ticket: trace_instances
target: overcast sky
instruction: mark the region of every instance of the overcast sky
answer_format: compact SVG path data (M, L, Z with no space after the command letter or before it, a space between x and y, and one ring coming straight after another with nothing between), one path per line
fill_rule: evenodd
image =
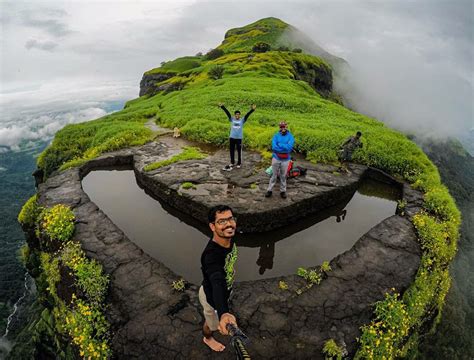
M362 112L372 115L401 130L450 135L465 133L473 127L473 1L339 1L335 0L298 2L258 1L174 1L47 1L0 1L1 34L0 145L14 148L23 140L48 139L65 124L101 116L111 109L108 103L137 97L143 72L159 65L162 61L206 51L220 44L226 30L250 23L264 17L275 16L297 27L328 51L347 60L353 71L348 79L338 87L349 92L351 102Z

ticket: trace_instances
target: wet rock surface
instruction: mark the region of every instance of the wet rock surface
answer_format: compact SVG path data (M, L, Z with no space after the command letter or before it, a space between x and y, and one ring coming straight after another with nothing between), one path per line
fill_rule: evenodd
M39 185L39 203L48 206L60 203L70 205L76 216L77 221L74 239L80 242L87 255L98 260L111 278L107 315L113 330L111 343L115 358L122 359L232 359L234 355L227 338L218 337L228 346L224 353L215 354L202 343L201 329L203 318L197 295L197 285L189 285L182 294L171 289L171 283L180 278L158 260L152 258L127 238L124 234L88 197L82 189L81 179L91 170L114 166L133 166L139 184L152 194L161 197L168 203L201 220L209 206L223 202L235 207L240 223L251 222L247 230L272 228L275 216L280 221L292 221L292 216L300 216L334 204L355 190L364 176L380 176L388 181L396 181L375 170L351 163L352 174L336 174L334 167L327 165L313 165L297 161L309 169L306 176L288 183L288 199L284 200L277 196L265 200L263 195L268 183L259 154L244 152L244 168L227 173L220 170L227 163L227 151L216 151L203 160L178 163L147 173L142 170L146 164L168 158L180 152L183 142L164 138L158 142L104 155L87 163L80 168L72 169L53 175L44 183ZM321 351L325 341L333 337L340 345L344 341L350 354L354 354L360 326L369 322L373 314L373 302L383 299L385 292L392 288L402 292L412 283L419 265L421 253L412 224L408 218L422 203L422 194L403 184L406 217L394 215L380 223L359 239L351 249L330 261L332 270L321 283L297 295L293 289L304 287L305 282L295 275L235 284L232 301L232 308L241 327L251 339L248 349L253 358L279 359L283 357L291 359L323 359ZM181 184L187 181L196 184L196 190L183 190ZM282 279L290 286L290 290L280 290L278 283Z
M287 192L288 198L284 200L279 197L279 183L273 188L274 195L270 198L264 197L270 177L263 171L270 163L263 161L258 153L245 152L242 168L229 171L222 170L229 160L227 151L221 150L214 152L204 159L181 162L147 172L142 169L147 165L178 153L176 146L165 144L160 148L143 148L134 158L134 166L138 184L154 195L177 209L189 214L205 224L208 210L213 206L224 203L232 207L239 220L239 230L245 232L263 232L289 224L307 215L336 204L354 193L367 170L365 166L351 164L351 173L343 175L337 172L337 167L328 165L315 165L303 160L297 160L298 164L308 169L306 176L288 180ZM194 187L187 189L183 188L183 183L193 183Z

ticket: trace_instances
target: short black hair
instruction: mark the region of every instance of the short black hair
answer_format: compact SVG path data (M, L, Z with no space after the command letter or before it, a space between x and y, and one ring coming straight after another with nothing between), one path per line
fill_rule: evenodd
M362 134L360 131L357 131L356 135L360 137Z
M234 114L238 114L236 113L240 114L242 113L238 110L237 109L234 113Z
M208 222L210 223L214 223L216 218L216 214L230 210L232 213L233 214L234 213L231 207L226 205L218 205L211 208L208 213Z

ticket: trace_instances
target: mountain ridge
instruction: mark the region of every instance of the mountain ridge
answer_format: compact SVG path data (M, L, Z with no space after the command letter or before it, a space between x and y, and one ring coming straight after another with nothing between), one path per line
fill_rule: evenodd
M325 60L294 49L273 49L271 44L256 46L269 36L260 34L250 40L240 38L249 32L257 30L254 23L253 27L231 32L225 45L230 47L227 53L223 50L164 64L147 75L166 74L165 78L150 80L153 91L127 103L124 110L87 123L68 126L58 132L51 146L43 152L37 162L45 177L67 174L64 170L84 165L104 153L150 142L158 135L144 125L150 121L167 128L180 128L183 136L200 142L223 146L227 143L228 123L216 103L223 102L230 106L239 107L257 103L257 111L245 125L244 145L249 148L267 155L270 141L281 118L287 120L297 142L296 151L313 162L338 164L338 147L348 136L359 130L363 133L364 147L354 154L354 161L383 170L408 183L424 193L423 210L413 216L412 221L423 249L421 266L411 287L402 294L388 292L377 303L372 322L364 325L359 340L358 358L393 357L416 351L418 331L424 331L426 320L439 313L450 285L447 266L455 255L460 217L455 203L441 182L438 170L421 150L404 135L387 127L379 121L346 109L335 99L331 99L333 69ZM35 205L34 198L28 206Z

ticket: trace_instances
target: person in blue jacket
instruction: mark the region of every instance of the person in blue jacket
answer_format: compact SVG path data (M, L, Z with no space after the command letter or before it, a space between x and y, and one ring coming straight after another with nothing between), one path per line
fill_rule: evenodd
M291 159L290 153L292 152L294 144L294 136L289 132L288 127L286 122L282 121L279 125L280 131L273 136L272 143L272 176L269 183L268 189L265 195L266 198L272 196L272 190L277 181L277 177L280 176L280 196L285 199L287 197L286 192L286 175L289 162Z
M248 119L251 114L255 111L257 105L252 104L251 108L247 114L242 118L239 110L236 110L233 117L231 115L229 111L225 107L223 103L219 103L218 105L227 115L228 119L231 123L231 127L229 139L230 147L230 155L231 163L223 168L222 170L231 171L235 165L235 149L237 149L238 159L236 168L241 168L242 156L242 152L243 126Z

